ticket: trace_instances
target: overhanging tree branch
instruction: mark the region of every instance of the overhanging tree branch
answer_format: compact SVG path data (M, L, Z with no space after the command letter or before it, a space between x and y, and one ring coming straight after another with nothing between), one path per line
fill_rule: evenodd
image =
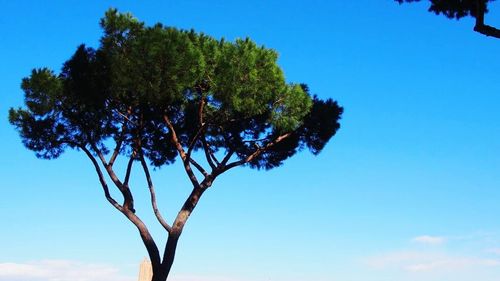
M496 38L500 38L500 29L496 28L496 27L485 24L485 15L487 12L487 5L495 0L482 0L460 1L430 0L431 3L429 11L438 14L444 14L446 17L451 18L459 19L466 16L471 16L475 18L475 24L473 30L483 35ZM418 2L421 0L394 0L401 4L405 2Z
M484 24L484 19L485 11L482 4L480 0L476 0L476 11L474 31L475 31L484 35L494 37L496 38L500 38L500 30L494 27Z

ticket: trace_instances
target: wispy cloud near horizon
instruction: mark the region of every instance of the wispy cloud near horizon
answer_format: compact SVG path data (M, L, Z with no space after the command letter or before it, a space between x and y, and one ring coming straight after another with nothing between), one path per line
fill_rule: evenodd
M409 272L423 272L440 271L465 270L469 268L488 267L500 267L500 260L496 259L476 257L471 257L454 255L447 253L443 253L419 251L403 251L398 251L390 252L376 256L371 257L367 259L367 264L374 269L386 269L390 268L402 270Z
M433 245L439 245L445 243L447 239L446 238L446 237L439 236L421 235L423 236L419 236L412 239L413 242L424 244Z
M379 274L386 274L397 275L399 279L415 281L440 281L444 280L465 281L473 280L494 281L499 279L495 277L500 273L500 257L495 255L491 255L491 252L495 254L500 253L491 243L491 239L484 239L484 237L475 235L463 236L468 238L456 238L453 236L434 236L424 235L409 239L409 244L402 248L385 251L368 257L364 259L365 265ZM446 242L446 247L436 247L436 245L441 245Z
M128 276L120 272L118 267L106 264L88 263L72 260L62 260L47 259L43 260L24 262L6 262L0 263L0 281L136 281L138 276ZM242 279L237 279L225 276L203 276L197 275L175 274L168 278L173 281L247 281Z
M132 281L137 279L135 277L125 276L120 273L118 268L109 265L88 263L68 260L42 260L22 263L16 263L10 262L0 263L0 281L12 281L16 280L23 281Z

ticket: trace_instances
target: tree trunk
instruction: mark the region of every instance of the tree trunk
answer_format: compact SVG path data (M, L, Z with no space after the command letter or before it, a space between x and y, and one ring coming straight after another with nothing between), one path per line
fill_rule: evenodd
M153 274L152 281L166 281L167 277L167 275L163 274L165 273L160 271L162 270L154 270L153 268Z
M172 232L169 236L167 242L162 262L159 266L153 266L153 274L152 281L166 281L169 275L172 265L174 261L175 253L180 233Z
M196 206L200 198L206 189L205 186L210 186L212 182L207 182L203 187L195 187L181 209L176 218L169 233L164 253L163 258L160 264L152 264L153 272L153 276L152 281L166 281L169 275L175 257L175 253L178 241L187 220L192 212Z
M173 231L174 232L170 233L168 238L163 257L162 264L163 267L167 278L169 274L174 260L177 245L180 234Z

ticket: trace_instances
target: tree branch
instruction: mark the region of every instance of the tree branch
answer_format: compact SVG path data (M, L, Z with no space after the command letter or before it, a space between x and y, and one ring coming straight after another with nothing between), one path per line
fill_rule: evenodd
M131 123L136 126L137 126L136 122L135 122L132 120L126 115L119 111L120 110L115 109L115 113L116 112L121 116L127 121Z
M185 170L189 178L193 185L193 186L198 187L199 183L196 177L189 164L190 162L182 146L179 141L175 130L172 123L171 122L166 113L163 117L166 124L170 131L172 136L171 139L172 144L175 146L183 162Z
M205 156L207 161L212 169L212 170L216 169L216 165L220 165L219 161L216 158L210 148L205 138L205 136L204 135L201 139L203 145L204 151ZM216 164L213 163L215 162Z
M207 177L209 175L203 167L193 159L191 158L189 158L190 163L194 165L204 176L205 177Z
M136 226L139 231L142 240L148 252L151 261L154 266L160 266L160 258L159 251L156 245L145 224L130 210L122 206L113 199L110 193L103 174L97 161L90 151L84 146L80 145L78 147L84 151L92 162L95 168L104 191L106 199L118 210L122 213Z
M484 35L493 37L498 38L500 38L500 29L498 29L488 25L480 25L476 24L473 30Z
M474 32L475 31L484 35L493 37L498 38L500 38L500 29L487 25L484 24L484 18L485 12L483 8L482 1L478 0L476 2L476 17L475 15L476 20L474 28Z
M107 163L103 154L94 143L90 143L90 144L92 148L98 156L106 170L109 176L115 185L120 191L122 194L124 198L123 208L128 209L129 209L133 212L135 212L134 206L134 202L132 194L128 186L129 185L124 185L119 179L110 165Z
M266 145L267 146L257 148L253 153L249 155L244 159L237 161L231 163L226 166L224 166L221 172L224 172L230 169L243 164L247 163L251 161L261 154L263 152L264 152L273 146L290 136L293 133L287 133L277 137L276 139Z
M203 146L206 159L212 169L212 170L216 169L216 165L213 163L216 162L218 166L219 164L218 160L215 157L207 143L205 136L205 134L204 133L201 139ZM199 123L200 128L206 129L205 128L205 124L203 116L203 112L206 101L201 92L202 91L199 92L200 96L200 103L198 111Z
M234 153L234 150L231 149L227 154L222 161L220 165L223 166L225 166L231 157Z
M193 149L200 136L205 128L205 124L202 124L195 135L192 139L190 143L188 148L187 157L190 157Z
M121 212L123 212L123 206L120 205L110 194L108 186L105 180L104 176L98 163L94 156L92 154L85 146L79 145L78 147L84 151L89 158L93 164L98 175L99 180L101 184L106 198L108 202Z
M142 240L148 252L151 261L154 269L160 266L160 254L158 248L147 227L138 216L130 210L126 209L122 212L136 227L138 230Z
M125 133L125 127L126 129L125 122L122 126L122 131L120 132L120 136L116 144L115 148L111 157L109 161L109 165L112 167L121 149L122 144Z
M132 167L135 156L134 158L135 151L130 157L128 162L125 176L123 184L124 186L128 186L128 184L130 177Z
M154 187L150 173L145 160L142 154L140 156L140 161L142 165L147 181L150 194L152 207L155 215L160 224L169 232L170 232L171 228L171 226L165 221L160 212L157 206L156 196Z

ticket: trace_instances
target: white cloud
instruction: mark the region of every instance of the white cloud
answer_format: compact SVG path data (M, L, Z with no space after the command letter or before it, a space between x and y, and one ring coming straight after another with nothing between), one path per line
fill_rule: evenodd
M500 255L500 248L490 248L492 249L487 249L486 252L491 253L498 255Z
M85 263L81 262L66 260L43 260L23 263L0 263L0 281L12 281L16 280L31 281L129 281L136 280L136 277L125 276L120 274L117 268L109 265Z
M492 267L496 267L500 266L500 262L499 260L479 258L461 257L453 257L449 256L447 257L443 257L432 260L423 261L422 263L415 263L407 265L405 269L412 272L420 272L443 271L456 271L468 269L473 268Z
M127 276L120 274L119 269L113 266L102 264L89 263L67 260L43 260L23 263L16 263L10 262L0 263L0 281L136 281L138 276ZM241 279L237 279L229 277L219 276L205 276L178 274L170 276L169 280L176 281L244 281Z
M486 235L474 233L470 235L454 236L433 236L425 235L410 239L408 245L404 248L385 251L371 256L364 259L365 270L372 270L371 276L385 276L381 279L375 279L371 280L396 281L400 280L415 281L468 281L472 280L491 281L500 281L500 252L498 235L490 234ZM434 247L446 243L446 247ZM499 254L499 257L490 253ZM394 278L385 278L390 275Z
M439 245L444 243L445 241L446 243L446 237L436 236L422 235L424 236L419 236L412 239L413 242L422 243L422 244Z
M476 257L457 256L446 253L427 252L415 251L396 251L368 258L367 260L367 264L374 269L382 270L385 269L394 269L409 272L441 272L450 271L455 272L463 270L478 269L482 268L495 267L500 268L500 260Z
M177 281L243 281L242 279L238 279L229 277L219 276L216 277L212 276L207 276L187 275L174 275L168 280Z

